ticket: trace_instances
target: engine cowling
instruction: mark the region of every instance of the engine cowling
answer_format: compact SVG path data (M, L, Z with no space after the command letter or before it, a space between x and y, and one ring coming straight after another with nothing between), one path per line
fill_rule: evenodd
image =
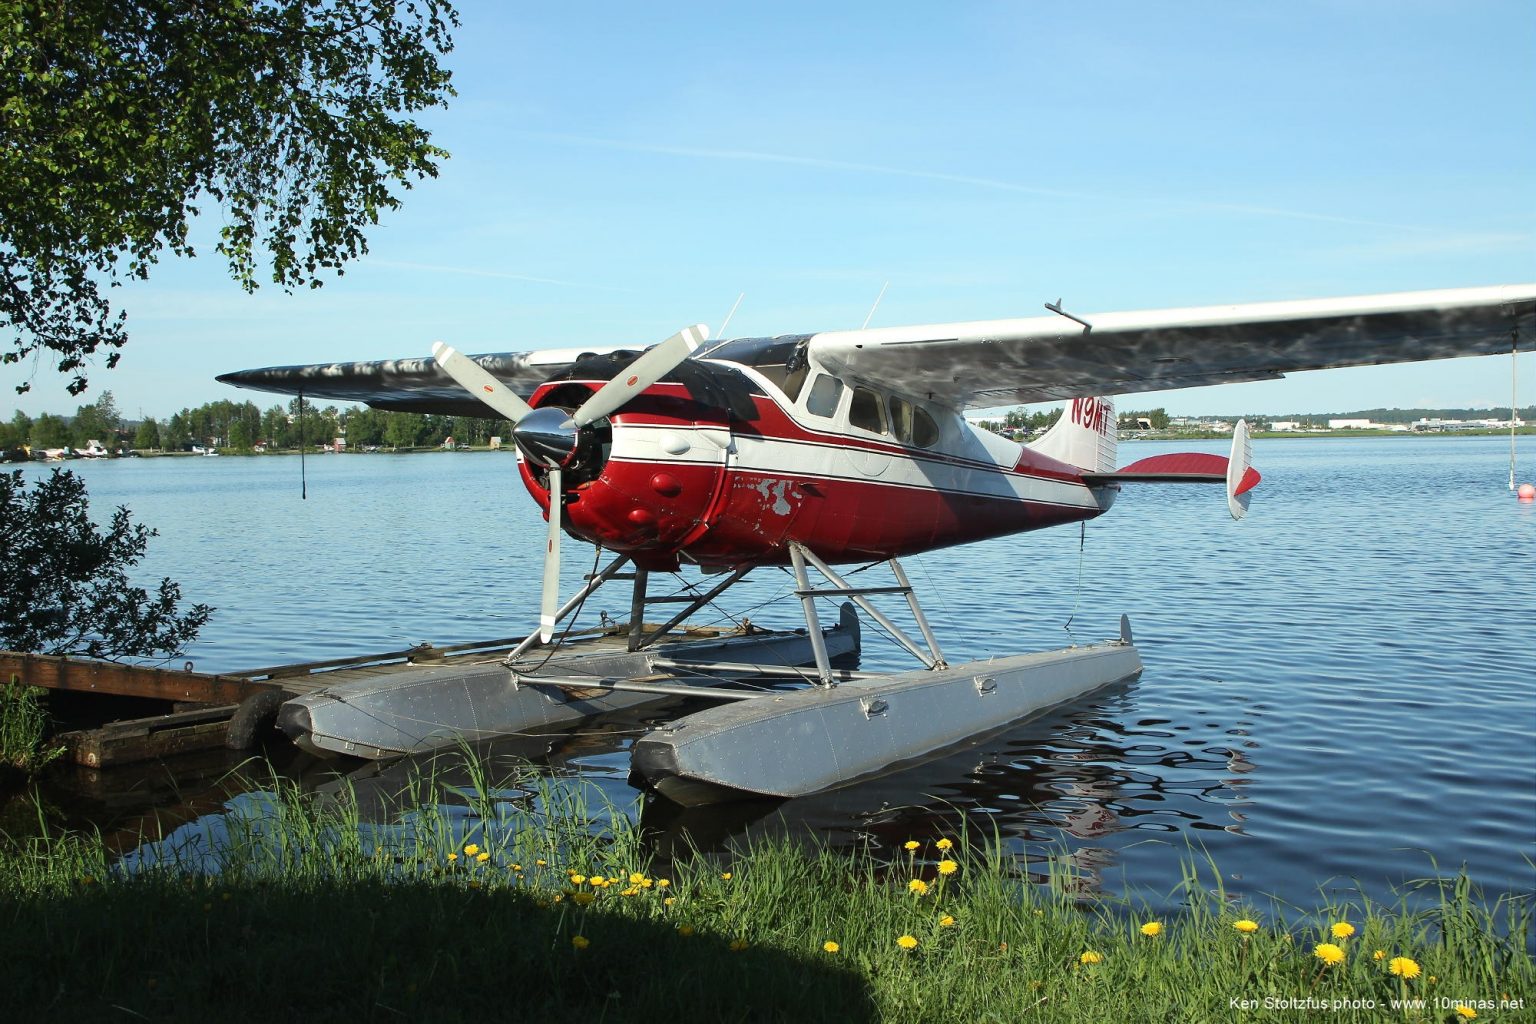
M575 451L563 468L565 529L575 536L614 551L632 554L643 567L666 568L676 564L676 552L707 532L721 502L727 476L733 408L745 397L728 393L739 390L715 368L688 362L630 401L618 413L583 428ZM561 378L542 385L530 402L537 409L551 407L573 410L608 379L634 354L616 353L577 362ZM549 474L540 466L524 457L518 466L526 487L548 514L550 505Z

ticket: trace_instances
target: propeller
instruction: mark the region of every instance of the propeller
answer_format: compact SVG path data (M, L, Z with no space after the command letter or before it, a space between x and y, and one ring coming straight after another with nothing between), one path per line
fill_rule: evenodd
M564 495L562 483L562 472L559 466L552 466L548 472L550 503L547 540L541 598L540 642L547 645L552 638L556 621L559 593L559 555L563 521Z
M431 348L438 365L459 384L513 424L513 439L527 459L547 470L550 505L541 601L540 640L547 645L552 638L558 609L560 536L563 528L564 495L562 469L568 465L580 447L582 429L613 414L691 356L709 336L708 326L696 323L644 352L570 414L556 406L533 408L474 361L439 341Z
M677 333L643 353L628 366L625 371L607 383L581 405L571 417L572 422L579 428L610 415L684 361L708 338L709 328L703 324L696 324Z
M519 396L468 357L442 342L434 342L432 348L433 358L456 382L515 425L532 411L531 407Z

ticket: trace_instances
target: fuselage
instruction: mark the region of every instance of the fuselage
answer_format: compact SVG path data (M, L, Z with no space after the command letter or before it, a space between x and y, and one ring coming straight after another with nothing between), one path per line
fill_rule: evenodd
M565 527L572 535L633 556L642 567L665 570L682 562L724 566L787 563L789 542L798 541L829 562L851 562L888 558L1095 517L1113 502L1114 488L1086 486L1081 469L974 426L953 409L833 375L805 361L803 338L732 341L690 360L615 413L565 473ZM536 391L531 404L573 408L611 377L626 356L617 353L580 362ZM519 470L532 495L549 510L548 476L523 458Z

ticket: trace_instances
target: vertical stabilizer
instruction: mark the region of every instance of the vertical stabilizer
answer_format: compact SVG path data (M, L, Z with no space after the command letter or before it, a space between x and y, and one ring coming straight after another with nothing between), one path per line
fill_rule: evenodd
M1117 431L1113 400L1105 397L1074 398L1053 426L1041 437L1027 446L1034 451L1093 473L1107 473L1115 471L1117 456Z

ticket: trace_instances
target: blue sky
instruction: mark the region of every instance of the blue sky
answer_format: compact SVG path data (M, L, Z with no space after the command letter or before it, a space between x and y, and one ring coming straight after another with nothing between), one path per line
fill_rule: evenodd
M741 336L857 327L889 281L872 326L1037 315L1046 300L1087 312L1524 282L1536 276L1536 6L1527 2L1129 3L509 5L463 1L453 67L458 99L426 119L451 159L371 235L371 255L317 292L242 294L211 251L217 216L197 230L208 256L160 264L151 280L114 290L132 332L119 369L94 371L89 397L110 388L125 414L160 416L216 398L276 400L214 383L215 374L251 366L426 354L435 338L472 352L652 342L695 320L718 328L740 292L746 295L726 334ZM1500 405L1510 396L1508 356L1296 375L1284 381L1121 398L1122 408L1162 405L1175 413L1338 411L1355 407ZM74 411L59 376L28 366L34 391L16 400L17 367L0 371L0 414ZM1536 356L1521 357L1522 402L1536 397Z

